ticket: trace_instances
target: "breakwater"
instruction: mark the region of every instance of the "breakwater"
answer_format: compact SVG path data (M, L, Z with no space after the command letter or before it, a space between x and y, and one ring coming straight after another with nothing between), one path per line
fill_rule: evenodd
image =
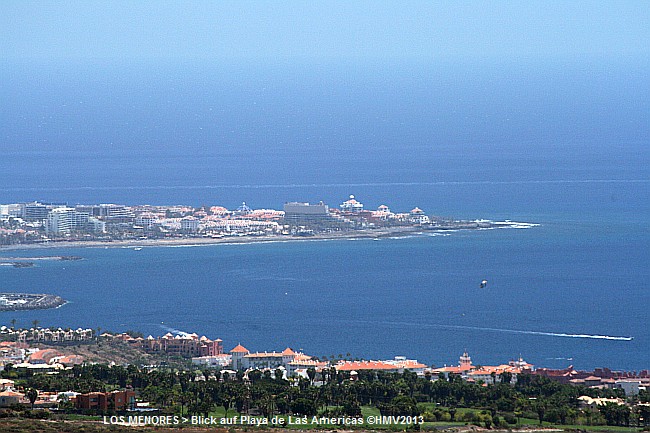
M42 256L38 257L0 257L0 266L12 266L16 268L27 268L35 266L35 261L70 261L81 260L81 257L73 256Z
M0 311L32 310L39 309L46 309L55 308L65 304L67 302L61 297L49 294L8 293L0 293Z

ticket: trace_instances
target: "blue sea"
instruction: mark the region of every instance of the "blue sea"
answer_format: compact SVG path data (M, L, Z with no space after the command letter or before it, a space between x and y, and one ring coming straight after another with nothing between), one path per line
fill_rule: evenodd
M104 248L1 251L0 256L77 255L85 260L70 262L43 262L32 268L0 267L0 291L48 292L70 301L57 310L0 313L0 323L29 327L34 319L44 326L94 327L114 331L136 330L156 336L175 329L223 339L227 350L240 343L252 350L281 350L288 346L318 356L341 354L374 359L404 355L434 365L453 364L465 349L478 364L502 363L519 356L538 366L640 370L650 368L650 149L648 63L630 60L577 59L536 64L503 63L370 65L342 64L200 65L21 64L3 68L0 174L0 204L36 200L75 203L173 204L238 206L244 201L253 208L281 208L284 201L323 201L334 207L353 194L370 209L386 203L393 211L407 211L417 206L434 215L537 223L534 228L430 233L400 239L312 241L186 247Z

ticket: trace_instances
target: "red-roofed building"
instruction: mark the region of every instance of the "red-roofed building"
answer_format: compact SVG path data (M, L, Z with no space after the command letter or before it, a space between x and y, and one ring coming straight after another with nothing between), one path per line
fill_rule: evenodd
M231 353L235 352L236 353L249 353L248 349L247 349L243 346L240 344L239 344L229 352L231 352Z
M382 361L375 361L371 360L369 361L342 361L335 365L336 371L347 371L372 370L376 370L391 371L396 372L398 367L388 364Z
M41 349L29 356L29 362L32 364L50 364L54 358L63 356L61 353L53 349Z
M71 367L75 365L80 365L82 364L84 360L83 356L79 355L70 355L62 357L58 360L58 364L59 363L66 367Z
M174 335L168 333L163 336L158 338L154 338L150 336L145 340L140 340L145 348L150 351L155 351L181 355L188 357L215 356L223 353L222 339L211 340L204 336L199 338L197 334L182 334Z
M11 389L6 389L0 393L0 407L7 407L26 402L23 394L16 392Z
M470 371L475 369L476 367L472 365L471 358L466 351L460 358L458 366L446 366L441 368L433 369L431 374L443 375L447 380L450 374L455 374L463 376Z
M238 370L245 370L243 363L243 357L249 353L248 349L247 349L239 343L237 346L230 351L232 358L232 365L233 369Z
M348 372L364 370L377 370L401 373L405 371L412 371L419 375L424 375L424 371L428 366L415 360L409 360L404 357L395 357L395 360L381 361L341 361L334 367L339 371L348 371Z
M232 358L232 366L234 370L263 369L275 369L279 367L284 367L290 376L296 369L305 368L312 366L318 366L311 361L312 357L296 351L288 347L281 352L258 352L252 353L240 344L230 351Z
M518 375L525 372L532 372L533 365L525 362L521 357L516 361L511 361L507 364L503 364L498 366L482 366L480 367L473 365L468 353L464 352L459 361L459 365L434 369L430 372L435 375L443 375L447 380L450 374L460 375L465 380L475 382L481 381L487 384L492 384L501 381L504 373L510 374L511 383L516 383Z

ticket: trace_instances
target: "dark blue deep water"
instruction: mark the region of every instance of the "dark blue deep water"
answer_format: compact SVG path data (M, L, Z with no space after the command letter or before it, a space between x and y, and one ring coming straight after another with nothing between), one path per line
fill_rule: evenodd
M465 348L479 364L502 362L519 355L538 366L559 367L639 369L650 367L650 153L648 65L642 62L605 63L590 59L567 64L524 65L351 65L209 66L21 65L2 69L0 203L38 200L77 203L100 202L237 206L243 200L253 207L281 207L285 201L323 201L335 207L351 193L372 209L383 203L400 212L418 206L428 213L463 218L511 219L541 224L535 228L467 232L399 239L294 242L171 248L4 251L1 255L65 254L83 256L84 261L40 263L29 269L0 268L0 291L53 292L71 303L51 311L0 313L0 322L29 326L35 318L44 326L99 327L117 332L132 329L159 336L170 328L222 338L228 350L240 342L252 350L277 350L289 346L317 356L349 353L354 357L378 358L405 355L432 364L454 363ZM477 288L483 278L490 280L486 290ZM603 337L634 337L630 341Z

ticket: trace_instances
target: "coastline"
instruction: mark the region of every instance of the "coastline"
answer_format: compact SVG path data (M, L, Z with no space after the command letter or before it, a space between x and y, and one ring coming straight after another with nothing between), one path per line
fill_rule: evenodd
M258 236L233 236L217 238L201 238L141 239L101 241L57 241L45 243L0 245L0 252L24 250L40 250L64 248L126 248L195 246L263 243L324 240L376 239L385 238L398 238L419 235L426 233L437 233L442 234L456 231L513 228L530 228L540 225L533 223L525 223L510 221L503 221L499 222L490 222L490 227L480 227L474 228L462 227L454 228L426 229L422 227L414 226L356 230L328 233L318 233L308 236L286 235Z
M360 230L337 233L323 233L310 236L283 235L263 236L236 236L217 238L190 238L117 240L109 241L61 241L45 243L4 245L0 245L0 251L39 250L65 248L128 248L151 247L182 246L198 246L224 244L239 244L285 242L319 240L367 239L393 237L402 237L422 233L423 229L415 227L400 227L391 229Z

